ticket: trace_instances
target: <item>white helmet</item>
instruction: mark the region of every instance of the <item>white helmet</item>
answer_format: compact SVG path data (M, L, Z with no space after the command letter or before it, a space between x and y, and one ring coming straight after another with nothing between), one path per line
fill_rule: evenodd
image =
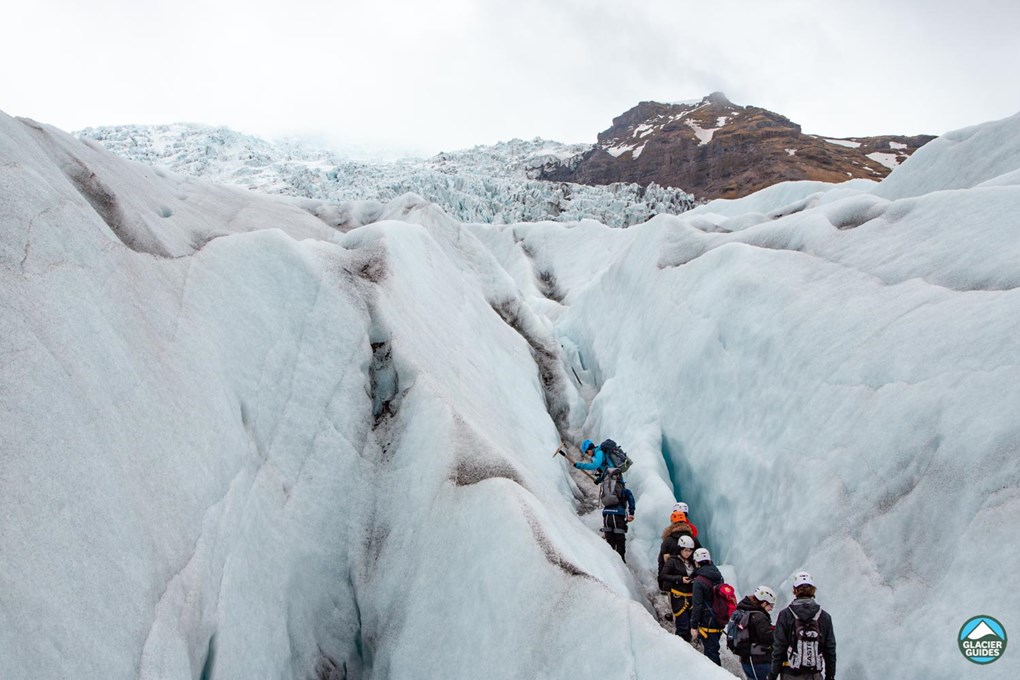
M677 545L678 549L688 548L689 549L694 549L695 545L693 540L691 536L687 535L681 535L677 541Z
M710 554L708 550L704 548L700 548L695 550L693 554L693 558L694 562L698 563L703 562L710 562L711 558Z
M673 511L679 511L684 513L685 515L689 513L688 505L683 502L677 502L673 507Z
M805 571L795 573L793 581L793 589L803 585L814 586L814 582L810 574Z
M774 606L776 602L776 596L772 589L764 585L759 585L752 595L760 601L766 602Z

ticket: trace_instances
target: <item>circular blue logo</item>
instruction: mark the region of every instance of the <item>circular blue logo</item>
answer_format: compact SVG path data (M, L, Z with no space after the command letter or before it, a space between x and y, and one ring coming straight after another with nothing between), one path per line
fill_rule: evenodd
M967 660L977 664L989 664L998 660L1005 651L1007 644L1007 637L1005 629L999 621L989 616L981 615L972 618L966 621L961 628L958 637L958 643L961 652Z

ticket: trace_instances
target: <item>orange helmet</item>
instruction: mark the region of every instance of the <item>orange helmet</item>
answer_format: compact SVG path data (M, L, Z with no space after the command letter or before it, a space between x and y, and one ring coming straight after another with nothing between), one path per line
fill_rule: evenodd
M671 523L683 522L687 522L686 515L683 511L675 510L670 514L670 519Z

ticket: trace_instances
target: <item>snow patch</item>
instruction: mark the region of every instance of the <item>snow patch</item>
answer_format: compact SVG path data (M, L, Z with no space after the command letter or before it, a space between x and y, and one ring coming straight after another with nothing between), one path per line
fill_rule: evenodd
M634 129L632 136L636 137L641 138L654 131L655 126L648 124L641 124Z
M711 140L715 131L720 128L703 129L694 120L687 120L686 123L694 132L699 141L699 146L708 144Z
M849 148L857 148L861 146L860 142L849 140L836 139L822 138L827 142L836 145Z
M609 154L614 157L618 157L627 152L634 150L636 147L636 145L630 144L622 144L605 148L605 150Z
M866 155L867 157L891 169L895 169L901 162L902 157L897 154L880 152L874 152Z

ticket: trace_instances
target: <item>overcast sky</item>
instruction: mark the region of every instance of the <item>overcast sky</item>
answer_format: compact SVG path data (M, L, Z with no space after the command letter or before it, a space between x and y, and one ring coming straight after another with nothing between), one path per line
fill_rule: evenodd
M515 138L541 137L566 142L590 142L620 114L642 100L671 101L697 99L718 89L737 104L761 106L788 116L807 132L833 136L939 133L1020 112L1020 2L1013 0L648 0L288 0L35 0L7 4L0 17L0 110L72 130L99 125L192 122L226 126L268 138L303 133L338 144L397 147L432 153Z

